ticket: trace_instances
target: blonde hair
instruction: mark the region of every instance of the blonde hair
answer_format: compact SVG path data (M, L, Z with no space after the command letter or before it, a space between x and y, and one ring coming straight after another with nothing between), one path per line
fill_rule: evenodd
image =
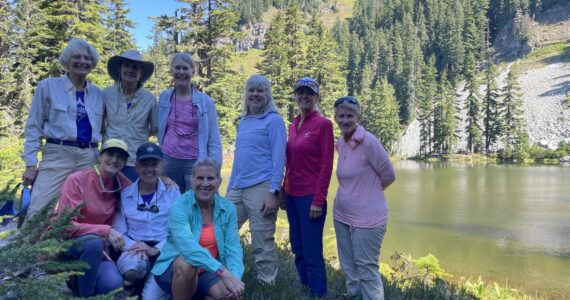
M271 82L263 75L257 74L250 76L246 83L242 97L242 110L241 117L246 116L252 114L247 103L247 93L249 89L254 88L260 88L266 91L268 95L267 102L262 112L273 111L279 113L279 111L274 101L272 94Z

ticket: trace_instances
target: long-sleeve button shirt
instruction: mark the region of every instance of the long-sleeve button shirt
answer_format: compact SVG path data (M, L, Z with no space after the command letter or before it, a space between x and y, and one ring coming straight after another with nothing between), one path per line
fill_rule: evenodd
M34 95L26 123L24 149L21 156L27 166L36 166L38 162L37 155L41 148L42 142L42 137L46 138L70 141L77 141L77 122L76 124L77 111L76 90L66 74L65 76L45 79L39 82ZM104 103L102 93L97 87L87 82L84 92L84 101L86 110L92 130L91 143L98 143L101 139L101 129L104 110Z
M375 136L365 130L362 126L358 126L350 141L346 142L342 136L337 140L337 149L339 154L337 168L337 175L339 184L334 204L333 215L335 220L354 227L371 228L387 224L388 220L388 208L383 190L395 181L395 173L387 153L382 145Z
M241 278L244 271L243 253L239 239L236 208L232 202L223 198L216 193L214 199L213 221L215 232L215 238L219 252L219 260L214 259L208 250L199 245L202 228L202 214L193 191L188 191L176 199L170 210L168 224L169 233L165 244L152 270L154 275L161 275L178 256L190 265L214 272L224 265L234 277Z
M270 181L269 186L270 190L277 190L281 189L285 159L286 128L282 118L277 112L269 111L259 115L249 115L242 117L237 132L236 145L232 170L228 186L228 193L233 187L240 188L246 188L268 180Z
M157 99L154 95L144 88L140 88L135 92L133 100L128 108L126 99L121 89L120 84L115 84L104 89L103 94L105 105L105 111L103 125L103 141L112 138L117 138L126 142L128 146L129 157L127 163L128 166L135 166L136 151L140 145L148 142L150 135L155 134L158 126L156 116Z
M158 205L159 211L155 213L148 211L139 211L137 207L139 203L144 203L138 190L139 184L139 180L135 181L134 183L123 190L121 194L121 205L115 216L113 227L124 236L125 244L123 251L129 249L139 241L155 241L159 243L154 247L161 249L165 242L168 231L168 215L170 208L175 200L180 194L178 188L174 188L167 189L159 177L156 191L152 200L148 205Z
M198 159L209 157L217 162L221 167L222 161L222 148L220 131L218 123L217 114L213 100L207 95L199 91L194 87L192 87L192 102L198 109L198 128L199 152ZM158 142L162 146L165 133L169 114L172 107L171 103L172 95L175 89L168 89L160 94L157 112L158 126Z
M334 139L333 135L332 122L321 115L316 111L312 111L306 115L303 124L298 128L301 116L297 115L289 127L289 138L287 142L286 149L285 191L292 196L304 196L313 195L312 205L323 208L326 199L329 185L332 173L334 153Z
M71 219L72 229L70 233L71 238L88 234L95 234L104 238L107 238L115 217L117 197L114 193L104 193L98 175L92 168L77 171L71 174L65 181L61 189L61 196L56 208L56 213L60 213L66 210L71 211L81 204L85 202L85 205L79 210L80 216ZM102 178L107 190L112 190L114 185L115 177L111 178ZM119 179L123 188L131 184L131 181L121 173L118 173Z

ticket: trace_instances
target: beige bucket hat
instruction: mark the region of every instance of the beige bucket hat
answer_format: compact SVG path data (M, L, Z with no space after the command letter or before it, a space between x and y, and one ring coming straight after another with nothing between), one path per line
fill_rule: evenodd
M112 79L116 81L120 81L120 68L121 64L124 60L128 60L138 62L142 64L144 68L141 78L143 83L149 79L152 75L154 70L154 64L148 61L144 61L142 55L136 50L126 50L123 54L114 56L110 58L107 64L107 69L109 74Z

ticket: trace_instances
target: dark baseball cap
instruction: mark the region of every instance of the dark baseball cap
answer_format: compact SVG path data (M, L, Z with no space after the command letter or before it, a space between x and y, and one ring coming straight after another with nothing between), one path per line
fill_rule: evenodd
M138 147L136 154L136 160L153 159L163 160L163 154L159 146L156 144L149 142L147 142Z

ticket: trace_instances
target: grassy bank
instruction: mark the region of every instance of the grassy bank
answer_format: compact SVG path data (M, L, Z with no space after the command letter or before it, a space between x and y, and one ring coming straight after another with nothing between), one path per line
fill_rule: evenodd
M507 286L502 286L494 282L486 283L480 278L475 279L455 278L442 269L437 258L430 254L417 260L406 254L394 253L389 264L380 264L386 299L542 299L538 297L532 297ZM310 299L308 290L300 284L295 267L294 259L287 241L279 241L278 246L279 271L274 286L263 284L256 280L254 271L251 267L254 263L249 246L246 241L244 249L244 261L246 268L243 279L246 284L246 290L245 299L265 300L274 299ZM343 299L346 292L344 274L339 270L338 261L334 252L325 253L328 285L328 296L324 299Z

